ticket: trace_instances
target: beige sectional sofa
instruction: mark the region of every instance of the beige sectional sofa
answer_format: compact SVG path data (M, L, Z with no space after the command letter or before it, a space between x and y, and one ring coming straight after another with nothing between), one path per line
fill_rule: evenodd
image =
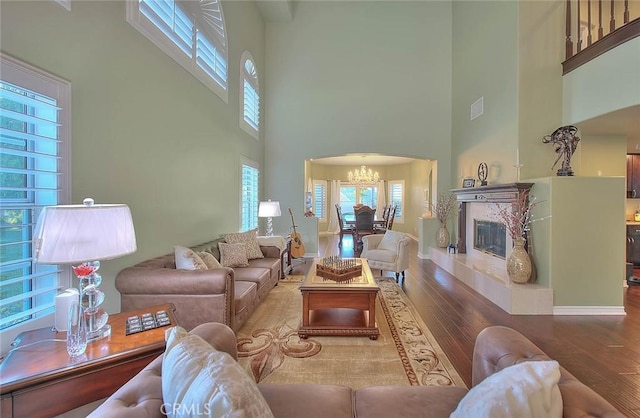
M175 253L168 254L145 261L124 269L116 276L115 285L121 296L121 311L127 311L172 302L176 308L175 314L179 325L189 330L200 324L208 322L219 322L227 325L237 331L265 297L271 288L277 284L281 274L281 250L274 246L261 246L260 249L264 257L248 260L248 267L223 267L206 270L184 270L176 269ZM211 253L219 262L221 257L218 244L225 241L221 238L192 247L195 252L205 251Z
M553 389L549 388L550 398L544 386L533 391L525 389L527 385L538 385L537 380L527 382L520 374L524 367L544 366L552 363L547 355L523 335L510 328L494 326L485 329L478 335L473 355L472 388L428 386L372 386L356 390L340 385L294 384L258 384L257 389L266 402L269 413L260 416L317 418L336 417L350 418L355 417L448 417L457 408L458 416L472 417L485 416L528 416L517 411L512 403L523 402L522 409L529 411L528 407L547 408L564 417L624 417L612 405L561 367L554 369ZM183 362L163 365L166 354L156 359L103 403L90 417L160 417L169 409L175 406L204 409L202 405L212 399L204 396L199 405L174 403L163 397L163 371L170 376L173 370L184 371ZM236 338L232 330L221 324L203 324L192 331L217 349L237 358ZM226 373L224 367L217 367L208 382L215 384L215 377ZM506 372L517 379L517 384L509 384ZM202 392L219 393L205 387ZM172 388L176 381L165 382ZM554 405L544 405L549 398ZM486 415L487 406L494 411ZM539 413L532 416L553 416ZM225 367L237 366L228 362ZM504 375L505 381L499 382Z

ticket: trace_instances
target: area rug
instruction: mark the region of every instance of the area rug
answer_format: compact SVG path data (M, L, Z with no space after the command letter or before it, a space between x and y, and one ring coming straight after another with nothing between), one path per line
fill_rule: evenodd
M402 290L392 278L384 277L375 278L381 290L377 298L376 319L380 334L377 340L355 336L329 337L323 336L300 339L297 334L302 314L302 297L298 288L303 277L290 276L271 290L267 297L238 332L238 347L239 363L257 382L276 383L308 383L345 385L354 389L375 385L413 385L466 386Z

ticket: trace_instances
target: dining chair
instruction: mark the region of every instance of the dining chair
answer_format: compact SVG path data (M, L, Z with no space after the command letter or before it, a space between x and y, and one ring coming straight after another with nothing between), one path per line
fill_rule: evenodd
M384 234L388 230L392 230L393 222L395 218L396 208L397 210L397 204L393 204L388 206L386 218L384 218L384 223L381 225L375 225L374 230L376 234Z
M339 233L340 235L339 246L341 249L344 235L349 234L353 236L355 229L352 225L347 225L342 215L341 208L339 204L335 204L337 212L338 221L340 230Z
M360 247L362 243L362 237L368 235L375 234L374 225L374 219L376 210L366 205L363 205L359 207L354 207L355 221L354 244L354 248Z

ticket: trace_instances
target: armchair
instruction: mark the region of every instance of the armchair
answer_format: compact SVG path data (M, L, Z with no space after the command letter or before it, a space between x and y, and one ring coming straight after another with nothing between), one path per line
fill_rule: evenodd
M393 271L396 277L396 281L399 281L399 275L401 271L403 281L405 277L405 271L409 266L409 257L407 247L410 241L410 237L402 232L388 230L383 234L369 235L362 237L363 247L361 257L367 259L370 269L380 269L381 271Z

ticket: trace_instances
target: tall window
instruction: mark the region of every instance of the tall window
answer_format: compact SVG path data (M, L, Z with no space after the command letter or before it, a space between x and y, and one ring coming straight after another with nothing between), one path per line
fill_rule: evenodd
M322 222L326 222L327 220L326 210L327 204L327 182L324 180L313 180L313 208L315 216Z
M389 198L388 200L390 204L397 204L397 207L395 215L395 222L402 223L404 222L404 212L403 208L404 202L404 180L397 180L393 181L389 181L388 184Z
M8 56L0 54L0 268L0 330L5 341L22 330L20 324L32 323L43 326L53 323L50 316L54 311L54 298L59 289L70 285L69 269L56 266L36 264L32 257L32 235L38 215L43 206L69 203L70 95L70 83L22 63Z
M242 184L241 191L241 232L251 230L258 227L259 186L259 171L257 163L252 161L247 160L241 164L241 180Z
M343 214L353 213L353 206L357 204L361 204L376 208L377 200L377 186L373 185L369 186L356 186L347 185L343 186L340 186L340 203Z
M255 65L250 53L246 50L242 55L241 61L240 90L240 127L256 139L259 139L259 125L260 103L258 77Z
M228 101L228 75L228 49L224 18L220 0L185 1L181 0L128 0L127 5L127 21L162 50L213 91L226 102Z

